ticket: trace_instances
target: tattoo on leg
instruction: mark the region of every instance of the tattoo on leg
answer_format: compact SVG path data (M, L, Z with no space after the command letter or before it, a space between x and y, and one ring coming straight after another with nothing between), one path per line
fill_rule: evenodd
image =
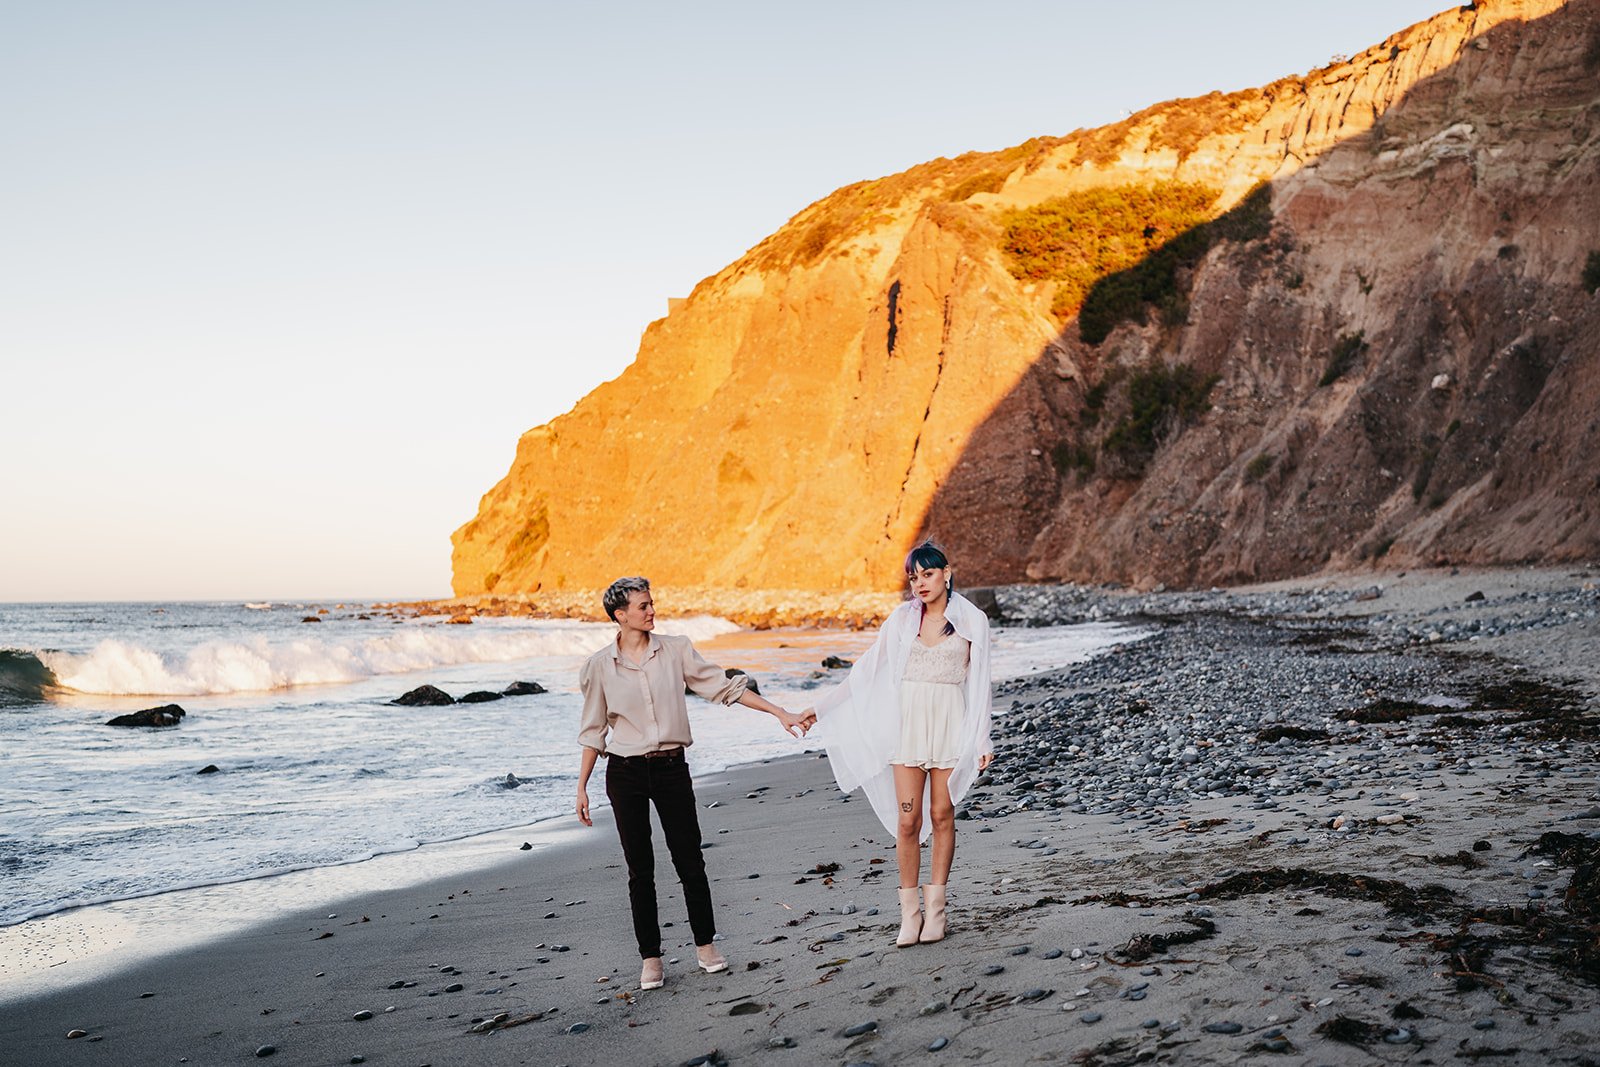
M902 802L900 805L900 810L906 813L910 813L914 806L909 802Z

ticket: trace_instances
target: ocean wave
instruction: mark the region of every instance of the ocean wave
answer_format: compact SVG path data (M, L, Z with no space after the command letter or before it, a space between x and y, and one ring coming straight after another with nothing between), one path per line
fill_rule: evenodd
M48 691L59 684L57 677L35 652L16 649L0 649L0 707L19 707L43 702Z
M208 641L180 654L163 654L126 639L104 639L89 653L11 653L20 663L30 659L52 683L82 693L102 695L188 696L276 690L308 685L356 682L367 678L472 663L501 662L537 657L583 655L601 646L614 630L602 623L539 623L528 626L475 627L470 632L456 627L410 626L373 637L273 639L268 637ZM661 624L661 632L686 635L699 640L738 630L739 626L721 618L700 616Z

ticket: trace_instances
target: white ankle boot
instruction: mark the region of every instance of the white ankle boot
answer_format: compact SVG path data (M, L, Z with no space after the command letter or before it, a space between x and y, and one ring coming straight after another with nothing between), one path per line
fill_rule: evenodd
M946 933L946 886L930 884L922 887L926 906L926 914L919 937L920 942L925 943L937 942L943 939Z
M905 947L916 944L923 929L923 918L919 902L919 888L914 887L898 889L902 921L896 941L896 946Z

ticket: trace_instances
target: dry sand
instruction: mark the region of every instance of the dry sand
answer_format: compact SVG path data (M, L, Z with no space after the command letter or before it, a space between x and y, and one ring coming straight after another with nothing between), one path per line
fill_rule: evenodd
M1398 577L1273 586L1164 619L1164 635L1072 671L1036 677L998 694L999 768L959 825L950 937L941 944L894 949L894 853L864 801L841 798L816 754L737 768L697 783L728 973L695 972L681 900L663 848L658 871L669 958L667 987L641 994L619 850L606 814L576 840L511 855L503 865L414 888L347 899L75 988L0 1005L0 1062L33 1065L244 1063L272 1045L271 1062L301 1064L562 1064L1022 1062L1219 1064L1240 1062L1600 1064L1600 991L1595 984L1595 870L1574 881L1572 862L1595 862L1595 737L1596 620L1582 588L1592 571ZM1264 671L1323 669L1360 675L1362 699L1402 699L1436 661L1445 678L1571 679L1587 706L1559 720L1528 720L1506 741L1491 710L1355 724L1329 696L1329 737L1264 747L1261 759L1293 784L1284 792L1220 792L1144 809L1079 801L1098 781L1065 753L1078 709L1103 704L1107 719L1135 691L1158 717L1185 681L1161 689L1139 673L1174 673L1163 657L1254 641ZM1507 617L1527 593L1538 623L1460 644L1403 635L1492 609ZM1339 787L1288 773L1304 757L1356 753ZM1575 835L1548 856L1527 852L1547 830ZM1384 596L1359 602L1345 595L1382 581ZM1246 708L1263 722L1286 723L1280 709ZM1285 597L1305 601L1304 611L1262 610Z

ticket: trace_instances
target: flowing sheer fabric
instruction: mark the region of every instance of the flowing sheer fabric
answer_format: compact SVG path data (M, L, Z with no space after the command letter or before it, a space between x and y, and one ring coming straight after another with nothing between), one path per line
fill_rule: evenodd
M860 787L890 836L897 834L898 813L890 760L900 739L900 689L911 647L919 632L923 608L920 601L912 600L901 605L886 619L873 645L855 663L845 681L822 694L814 705L836 782L845 793ZM972 646L964 691L966 708L962 725L960 755L949 781L951 800L958 804L976 778L978 756L991 752L990 636L988 618L960 593L951 595L945 617ZM927 785L924 789L922 840L931 834Z

